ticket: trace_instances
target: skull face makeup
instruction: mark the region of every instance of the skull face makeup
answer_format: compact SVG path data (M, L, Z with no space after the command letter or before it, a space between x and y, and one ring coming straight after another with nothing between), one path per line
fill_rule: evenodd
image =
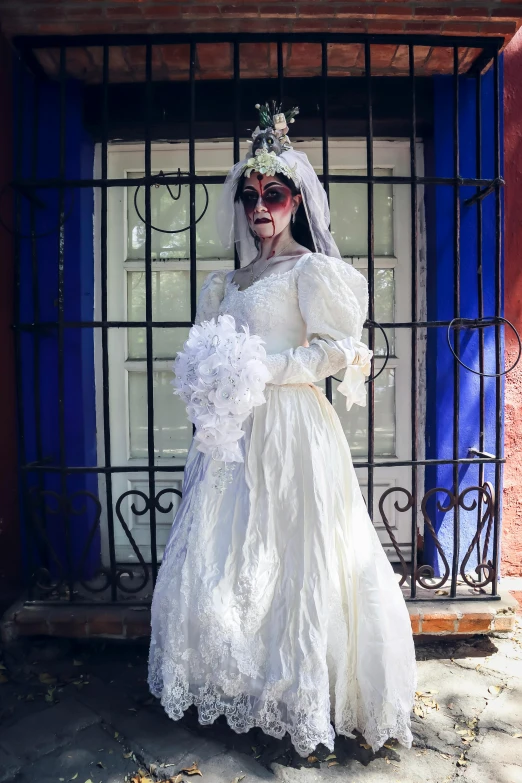
M289 226L292 217L301 202L301 197L299 193L293 195L289 187L276 176L263 175L253 171L246 181L241 194L241 200L245 210L245 214L250 228L261 240L276 237Z
M267 257L271 251L289 247L287 241L294 240L293 251L297 246L339 258L341 254L330 231L330 215L327 197L324 188L305 153L293 148L287 133L298 112L298 107L283 112L281 106L273 104L255 104L259 112L259 124L252 134L252 146L245 158L234 165L226 177L217 212L217 228L224 248L235 246L242 267L259 258ZM268 182L274 183L268 188Z

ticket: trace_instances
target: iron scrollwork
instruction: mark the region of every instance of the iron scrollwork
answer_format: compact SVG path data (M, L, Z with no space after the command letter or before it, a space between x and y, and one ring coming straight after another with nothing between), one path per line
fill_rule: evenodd
M379 501L379 508L381 517L393 546L401 564L402 576L398 586L402 586L406 580L408 575L408 570L407 565L385 513L384 508L384 502L389 495L396 492L403 492L406 496L406 504L400 507L398 499L395 501L394 506L397 511L401 512L405 512L413 507L413 496L407 489L400 487L391 487L382 494Z
M166 172L161 171L152 177L154 187L158 188L162 185L166 186L170 196L173 201L178 201L181 196L181 190L182 184L180 179L183 174L179 168L176 173L179 180L175 183L178 189L175 196L171 189L167 177L175 173L173 172ZM183 233L191 228L191 222L181 229L162 229L150 223L150 228L160 233L173 234ZM209 202L209 196L208 189L205 183L200 183L204 190L205 196L205 205L200 215L194 220L194 226L198 224L203 218L208 210ZM143 180L139 180L134 195L134 206L136 213L145 226L147 222L138 209L138 193L143 184Z
M70 587L77 581L89 589L86 583L79 578L95 533L99 528L102 508L99 499L93 494L85 490L80 490L68 496L52 490L44 490L34 487L29 491L29 498L33 527L32 531L37 542L37 535L45 545L47 555L58 575L57 579L53 581L50 568L40 565L32 576L31 588L36 587L43 596L60 595L65 591L68 598L73 601L73 592ZM71 543L71 517L84 515L88 508L87 501L94 503L94 517L79 561L77 565L72 562ZM65 534L63 538L66 548L66 563L67 571L64 570L63 560L59 557L48 534L45 522L46 514L62 519ZM75 501L81 497L84 501L80 507L75 507ZM103 568L96 573L106 573Z
M467 494L477 491L480 503L483 499L485 503L485 512L479 519L475 535L469 546L460 568L460 575L467 584L475 589L482 588L494 581L496 574L493 564L490 560L486 561L494 516L495 499L494 488L490 482L486 482L480 487L471 487L465 490L459 497L459 502L463 509L471 511L478 507L477 499L473 499L470 505L466 505L464 501ZM465 569L475 546L480 546L481 534L487 522L486 533L481 561L474 569L479 579L475 581L467 575ZM481 572L485 572L485 578L480 579Z

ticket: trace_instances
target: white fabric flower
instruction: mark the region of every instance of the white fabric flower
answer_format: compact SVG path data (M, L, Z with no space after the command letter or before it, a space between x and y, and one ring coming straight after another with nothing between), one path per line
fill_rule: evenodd
M243 326L241 332L237 331L234 316L225 314L192 327L181 352L177 355L173 367L175 375L173 382L174 392L186 402L188 419L196 426L196 448L216 460L228 462L242 462L243 458L238 443L243 436L242 424L254 407L265 403L264 388L272 376L265 363L266 353L262 338L257 335L251 335L247 326Z

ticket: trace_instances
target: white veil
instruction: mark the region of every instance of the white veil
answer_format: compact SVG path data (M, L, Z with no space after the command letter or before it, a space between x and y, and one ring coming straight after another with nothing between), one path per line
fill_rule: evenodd
M316 252L340 259L341 255L329 228L330 220L330 212L325 191L305 153L289 148L277 156L290 168L295 168L295 180L301 194ZM245 266L255 258L257 251L253 237L250 231L242 202L234 200L238 184L246 168L247 161L251 160L251 153L246 158L234 165L226 177L217 211L217 224L218 234L224 247L230 249L235 243L241 266Z

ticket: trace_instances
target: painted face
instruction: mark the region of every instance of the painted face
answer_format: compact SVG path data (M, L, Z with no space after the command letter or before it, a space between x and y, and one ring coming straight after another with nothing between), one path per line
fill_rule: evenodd
M241 197L249 225L261 240L279 235L290 222L293 212L300 202L300 195L293 196L290 188L275 177L263 175L253 171L244 186L243 192Z

